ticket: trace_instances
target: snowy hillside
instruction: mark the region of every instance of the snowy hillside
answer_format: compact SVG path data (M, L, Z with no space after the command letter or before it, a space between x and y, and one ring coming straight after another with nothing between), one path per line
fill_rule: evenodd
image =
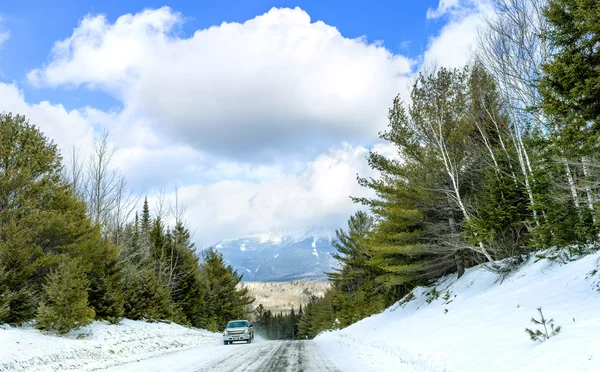
M194 347L221 344L220 335L203 330L187 328L175 324L157 323L147 323L138 321L124 320L118 325L96 322L82 330L72 332L64 337L45 335L33 328L17 328L6 325L0 325L0 371L47 371L70 370L91 370L140 360L167 353L185 350Z
M524 267L501 282L498 275L479 267L471 268L458 281L455 274L442 280L434 287L416 289L412 300L399 302L382 313L363 320L343 330L322 333L315 340L342 370L353 371L375 370L382 371L600 371L600 252L563 265L531 257ZM539 318L538 307L548 319L553 318L556 326L563 327L559 334L542 343L532 341L525 331L526 327L534 330L544 327L532 324L531 317Z
M334 228L313 228L304 230L286 231L275 231L253 234L238 239L221 241L212 246L223 253L225 260L239 272L244 274L243 281L283 281L306 280L322 280L326 278L324 271L329 271L338 263L330 255L336 251L331 243L336 237Z

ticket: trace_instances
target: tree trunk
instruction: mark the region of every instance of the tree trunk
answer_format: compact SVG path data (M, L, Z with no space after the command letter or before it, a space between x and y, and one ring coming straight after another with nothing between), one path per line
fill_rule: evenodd
M453 255L457 270L457 274L458 274L457 278L461 278L464 274L465 272L464 261L461 253L457 251Z
M584 156L582 159L583 171L585 179L584 181L584 185L587 198L587 204L588 208L592 213L593 223L596 224L596 219L594 213L594 202L591 188L589 180L590 173L589 168L588 159Z

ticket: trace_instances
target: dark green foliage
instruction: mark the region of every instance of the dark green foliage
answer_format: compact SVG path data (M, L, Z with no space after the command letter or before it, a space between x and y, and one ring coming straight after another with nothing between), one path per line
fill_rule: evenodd
M299 318L293 308L287 315L279 314L273 315L270 310L266 310L262 304L260 304L254 311L254 325L256 334L258 334L267 339L272 340L295 339L298 331L297 326Z
M545 74L542 79L540 91L544 99L543 107L551 114L565 121L563 129L570 131L570 135L578 135L581 140L585 141L590 129L594 134L600 130L600 69L600 51L598 47L600 40L600 4L593 0L550 0L545 11L545 15L550 25L546 36L552 44L558 48L558 52L550 62L543 66Z
M71 186L62 177L62 160L55 146L21 116L0 115L0 323L19 324L37 317L39 327L64 333L89 323L94 317L117 323L124 315L132 319L165 320L196 326L207 326L216 331L224 320L243 315L244 306L251 302L245 290L239 291L235 288L241 277L223 262L222 258L208 253L201 269L187 230L179 219L173 228L166 227L160 218L152 218L147 200L144 201L141 217L121 226L118 234L108 231L102 236L99 222L92 224L86 213L86 205L73 194ZM212 296L205 301L205 294L210 291ZM104 223L104 229L110 229L110 224Z
M85 205L74 196L69 185L61 179L61 158L55 146L44 137L35 126L31 125L22 116L0 115L0 270L5 278L3 285L3 321L17 324L31 319L35 316L44 284L54 264L56 255L64 255L78 260L89 282L99 283L106 274L93 269L102 266L109 257L110 247L103 241L97 228L92 227L86 215ZM94 307L99 303L96 299L113 296L104 292L106 288L97 287L91 299ZM120 291L117 285L114 290Z
M348 232L338 231L337 258L341 264L341 269L328 275L333 285L332 289L323 299L316 299L306 306L298 324L299 338L313 337L322 330L345 326L378 312L407 295L415 286L427 285L438 278L454 272L460 277L468 267L483 262L512 257L519 257L532 249L531 240L534 215L519 168L509 120L493 81L481 65L477 64L461 70L440 69L430 74L420 74L412 87L410 105L406 105L396 97L389 112L389 127L380 137L396 147L401 161L373 152L368 157L370 166L381 175L376 179L358 178L359 184L374 191L375 198L353 198L370 209L370 215L360 211L349 219Z
M79 261L64 255L60 255L57 260L57 265L47 277L46 282L43 286L43 300L40 304L37 311L37 320L36 327L43 330L53 330L63 334L68 332L72 329L77 329L91 323L95 314L94 310L88 306L88 282Z
M172 320L174 314L174 310L169 298L168 290L160 281L157 277L153 268L141 268L138 272L128 272L125 277L125 286L123 291L125 296L124 310L126 317L131 319L152 321L159 320Z
M539 178L540 207L547 211L545 223L537 232L536 239L537 246L549 246L557 244L584 243L596 241L599 231L597 204L599 188L598 177L598 165L600 150L600 52L598 45L600 38L600 6L597 1L583 0L551 0L544 13L549 25L544 36L557 51L550 60L542 66L543 74L540 80L539 91L542 98L540 105L548 119L547 128L532 142L540 156Z
M200 275L199 266L199 259L196 255L194 245L190 241L190 234L180 221L175 226L170 234L171 238L170 241L171 251L170 258L173 263L173 268L170 293L172 301L181 311L188 322L195 326L201 326L201 321L202 315L198 312L204 299L205 291Z
M310 302L304 307L301 315L299 316L297 338L302 339L309 339L313 338L323 331L339 328L339 322L337 321L333 303L334 296L334 292L330 291L325 293L324 297L318 298L316 296L312 296Z
M336 230L337 241L333 243L339 253L332 255L342 263L341 269L327 274L333 286L331 293L332 299L332 305L335 309L338 319L342 326L346 326L384 309L389 292L389 288L382 281L386 271L374 264L373 251L368 249L364 239L373 228L373 218L363 211L359 211L348 220L348 231Z
M255 300L248 296L248 288L239 289L236 287L242 278L242 275L237 273L231 266L226 264L221 253L210 247L209 249L202 251L202 260L200 264L200 277L205 290L204 300L201 302L198 322L200 327L215 331L221 330L222 326L232 319L239 319L245 316L245 307Z

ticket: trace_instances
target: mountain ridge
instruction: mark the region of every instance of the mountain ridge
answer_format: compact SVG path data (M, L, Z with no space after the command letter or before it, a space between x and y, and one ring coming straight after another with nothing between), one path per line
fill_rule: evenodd
M272 230L265 232L248 234L236 239L224 239L211 246L222 253L227 263L239 272L244 274L243 281L320 281L327 280L326 273L338 266L337 261L330 255L336 251L332 244L336 238L335 227L326 226L301 229L283 230Z

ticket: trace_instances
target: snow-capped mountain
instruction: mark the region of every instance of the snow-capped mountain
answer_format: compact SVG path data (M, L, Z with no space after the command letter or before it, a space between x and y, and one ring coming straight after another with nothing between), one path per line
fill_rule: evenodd
M336 236L335 228L321 227L292 231L273 231L248 235L237 239L220 241L213 247L222 253L227 263L233 266L238 272L244 274L243 281L284 281L307 280L323 280L327 278L324 272L330 271L337 266L337 261L330 255L336 251L332 244Z

